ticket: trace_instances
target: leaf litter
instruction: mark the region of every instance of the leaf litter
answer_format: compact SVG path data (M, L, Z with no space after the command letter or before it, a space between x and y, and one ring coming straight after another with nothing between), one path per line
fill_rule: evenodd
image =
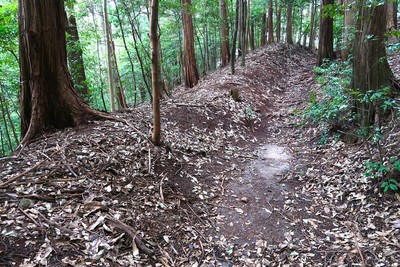
M398 266L400 255L399 230L399 197L385 195L376 191L372 181L361 176L366 153L360 144L346 144L340 141L322 147L316 145L317 128L312 125L304 125L296 111L304 109L310 91L318 89L311 70L314 63L314 55L298 46L272 45L256 51L248 57L246 67L237 67L237 75L230 75L228 69L217 70L207 76L193 89L178 88L174 97L162 101L163 146L154 147L149 140L151 129L151 109L148 105L114 114L120 121L97 122L48 135L24 148L11 157L0 159L0 265L10 266ZM230 96L231 88L238 88L241 101L234 101ZM271 168L286 166L283 170L267 177ZM281 149L270 153L265 150L269 144ZM283 153L289 153L291 158L281 158Z

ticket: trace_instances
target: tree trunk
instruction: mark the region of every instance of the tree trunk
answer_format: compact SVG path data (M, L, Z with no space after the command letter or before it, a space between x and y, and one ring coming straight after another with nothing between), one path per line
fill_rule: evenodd
M102 102L102 106L105 111L107 111L107 107L105 102L104 89L104 85L105 83L103 79L103 74L101 61L100 50L100 42L101 42L97 36L99 36L98 31L98 26L96 21L95 14L94 6L90 6L90 11L93 23L94 30L96 38L96 46L97 60L98 76L99 80L100 94Z
M0 94L1 92L0 99L0 103L4 109L3 112L5 111L5 113L7 116L11 128L15 143L18 144L19 140L18 138L16 129L13 121L11 115L10 109L4 93L3 88L0 83ZM4 121L5 126L6 125L6 121Z
M387 18L386 27L387 31L389 31L396 30L398 26L397 23L397 17L398 5L397 0L388 0L390 1L386 1L387 11Z
M228 19L226 5L226 0L219 0L220 11L221 21L221 66L224 67L229 64L229 61L231 57L231 55L229 51L229 34Z
M110 108L110 109L113 113L115 110L115 105L114 98L115 100L114 89L114 81L112 67L112 53L110 35L110 28L108 20L107 0L103 0L103 12L105 35L106 42L107 60L108 79Z
M341 54L341 59L343 60L347 60L349 55L349 51L351 48L351 36L354 32L355 20L356 7L353 5L353 1L351 0L344 0L344 6L345 10L344 15L344 31L342 37L342 43L344 48L342 49Z
M261 29L261 33L260 44L261 46L265 46L266 45L266 41L267 23L267 17L265 3L263 6L262 20Z
M197 30L195 36L196 40L198 44L200 55L201 60L200 61L199 66L200 64L200 72L204 74L202 75L205 75L205 54L203 52L203 47L201 42L200 37L198 33L201 31Z
M334 4L334 0L322 0L322 4L320 18L319 42L318 51L317 65L320 66L323 62L324 59L334 60L336 57L333 48L333 18L326 14L324 14L324 7Z
M0 101L0 105L1 109L2 119L4 123L5 134L7 138L9 150L12 151L13 151L13 147L10 134L10 130L8 128L7 120L6 116L6 112L4 107L4 103L3 100L5 100L3 96L1 96Z
M137 32L135 28L135 22L125 1L121 1L121 3L124 7L124 10L128 18L131 29L133 41L133 43L136 54L137 59L138 59L143 81L146 88L140 87L139 91L140 91L141 100L143 103L146 99L146 90L152 102L152 93L151 93L149 84L147 80L148 74L145 68L143 60L139 50L138 44L138 40L137 40L139 37Z
M67 66L65 29L67 20L64 8L64 1L60 0L45 1L35 0L19 0L19 33L21 80L21 136L23 145L49 130L71 127L84 123L89 120L112 118L92 109L80 98L74 89Z
M395 81L393 74L389 66L386 55L385 42L385 27L387 22L385 5L380 5L366 6L366 0L361 0L359 8L357 24L356 36L354 44L353 69L353 89L358 90L361 94L360 99L356 99L356 104L358 121L361 127L367 127L373 124L375 120L375 116L379 114L379 107L381 103L375 101L362 101L361 99L371 92L382 90L386 87L390 88L392 95L395 89L399 89L398 85Z
M241 0L236 0L236 11L235 26L235 30L233 35L233 39L231 55L231 74L234 75L235 73L235 68L236 50L236 46L238 33L239 21L239 1Z
M133 106L136 107L137 101L137 88L136 75L133 60L129 49L127 43L125 33L122 22L119 9L117 4L116 1L117 0L113 0L115 5L116 14L118 22L121 32L123 42L125 50L127 54L129 63L130 63L131 70L133 81L133 97L134 99L133 104L134 102Z
M301 7L299 8L300 18L299 33L299 38L297 44L300 44L301 42L302 32L303 28L302 30L303 19L304 15L303 17L303 8Z
M281 40L281 24L282 8L281 4L276 1L276 7L277 5L276 11L277 9L276 18L276 41L279 43Z
M151 49L152 71L152 76L153 98L153 125L152 140L155 145L160 145L161 128L160 117L160 98L159 79L159 69L158 62L159 54L158 47L159 49L158 32L157 33L158 25L158 0L152 0L151 6L150 27L150 41Z
M314 28L316 12L316 1L318 0L312 0L311 5L311 14L310 29L309 44L309 48L313 48L314 46L314 39L315 41L314 34Z
M190 88L195 86L199 80L199 76L196 63L194 44L194 37L193 24L191 12L191 0L181 0L182 14L182 22L184 37L184 65L185 81L185 85Z
M274 34L273 21L273 0L269 0L268 17L268 43L270 44L274 42L274 37L273 32Z
M286 17L287 21L286 28L286 42L289 44L293 44L292 31L292 10L293 6L290 0L289 1L287 7L287 12Z
M254 38L255 32L255 25L253 20L251 24L249 37L250 39L249 41L250 45L250 49L253 51L255 48L255 36Z
M247 41L246 40L246 20L247 8L247 4L246 0L242 0L241 19L241 38L242 36L241 43L242 52L241 55L241 66L245 66L246 48Z
M87 100L88 100L89 96L89 92L86 80L85 67L84 68L83 54L79 39L79 35L76 22L76 19L73 13L73 6L70 13L68 20L69 24L66 30L68 34L67 37L67 42L69 49L67 55L69 65L71 70L71 74L75 89L76 89L80 96Z
M250 51L250 43L251 25L251 0L248 0L246 8L246 44L246 52Z
M206 26L205 24L203 29L204 35L204 58L205 74L209 72L210 68L210 59L209 42L209 37L207 24Z

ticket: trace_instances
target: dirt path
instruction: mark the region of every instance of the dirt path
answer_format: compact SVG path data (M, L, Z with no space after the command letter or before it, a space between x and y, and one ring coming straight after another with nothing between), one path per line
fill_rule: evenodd
M294 147L299 139L294 119L296 110L303 108L311 88L316 86L313 80L312 70L314 63L313 56L308 56L299 61L292 59L297 68L286 68L284 78L275 80L277 88L283 88L287 90L278 91L273 96L272 105L260 109L261 126L257 129L255 134L258 138L258 143L250 148L250 156L240 164L240 170L225 188L223 200L219 204L218 213L221 218L218 223L219 238L230 244L232 261L229 263L238 266L262 266L279 265L280 259L273 256L293 247L293 239L302 240L304 236L300 223L307 215L304 211L310 202L304 201L299 202L295 210L290 208L293 196L302 183L294 179L286 179L291 175L304 167L302 161L306 160L297 154Z
M372 190L371 181L360 177L365 153L360 145L348 145L334 140L325 147L316 146L317 129L307 124L297 114L305 107L310 90L316 87L313 77L314 56L310 51L283 45L272 45L250 54L245 67L238 67L235 76L227 68L210 73L193 89L178 88L173 97L162 102L163 146L155 147L147 140L151 133L151 108L148 104L116 115L126 122L100 122L46 136L10 158L0 159L0 184L18 177L0 190L0 266L225 266L397 266L400 257L399 230L394 222L400 218L399 199L387 198ZM230 95L232 88L240 90L241 102L234 101Z

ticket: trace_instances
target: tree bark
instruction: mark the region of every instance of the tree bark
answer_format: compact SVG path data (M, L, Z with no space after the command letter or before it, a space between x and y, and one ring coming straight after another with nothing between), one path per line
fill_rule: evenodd
M301 6L299 9L300 17L299 32L299 38L297 42L297 44L300 44L301 42L302 33L303 29L302 30L303 22L303 9Z
M126 52L128 57L128 60L130 64L133 81L133 99L134 97L133 104L134 102L133 106L136 107L137 103L137 86L135 69L132 56L131 55L130 51L127 44L125 33L122 22L120 13L116 0L113 0L115 5L116 14L119 26L120 26L121 33L124 46Z
M277 5L276 11L277 9L276 18L276 41L279 43L281 40L281 25L282 19L281 21L282 12L282 8L281 4L277 1L276 2L276 7Z
M194 39L193 22L191 12L191 0L181 0L182 14L182 21L184 37L184 61L185 85L190 88L195 86L199 80L199 76L196 63L194 44Z
M106 42L107 60L108 79L110 108L110 109L113 113L115 110L115 105L114 98L115 100L114 85L114 80L112 68L112 50L111 46L112 46L110 38L110 31L108 19L107 0L103 0L103 8L104 30Z
M308 47L311 48L315 47L314 46L314 39L315 41L314 32L314 28L316 13L316 1L318 0L312 0L311 7L311 13L310 30L309 43Z
M322 0L322 4L320 18L319 42L318 51L317 65L320 66L323 62L324 59L334 60L336 57L333 48L333 18L326 14L323 8L334 4L334 0Z
M268 43L270 44L274 42L274 37L273 32L274 34L273 21L273 0L269 0L268 17Z
M155 145L160 145L161 130L160 115L160 100L159 77L159 68L158 64L159 54L158 47L159 49L158 32L158 4L159 6L158 0L152 0L151 6L150 27L150 40L151 50L152 72L152 76L153 98L153 125L152 140Z
M387 11L387 18L386 27L387 31L396 30L398 27L397 17L398 5L397 0L388 0L390 1L386 1Z
M70 13L68 20L69 24L66 30L68 34L67 37L67 43L69 47L67 55L68 61L71 71L71 75L74 82L74 86L82 98L83 97L87 101L89 97L89 91L86 80L85 67L84 68L83 53L79 39L79 35L76 22L76 19L73 13L73 6Z
M341 51L341 59L343 60L347 60L349 55L349 52L351 48L351 36L354 32L355 22L355 18L356 8L352 0L344 0L344 9L345 7L344 16L344 31L342 37L342 42L344 47Z
M3 100L5 100L3 96L1 96L0 99L0 105L1 109L2 117L4 124L5 134L7 138L8 143L9 151L13 151L13 147L10 134L10 130L8 128L7 120L6 116L6 112L4 106Z
M291 0L289 0L287 7L286 22L287 20L286 29L286 42L289 44L293 44L292 31L292 13L293 5L291 2Z
M249 39L250 49L253 51L255 48L255 36L254 38L255 32L255 26L254 21L252 21L250 29Z
M249 0L247 1L246 10L246 52L251 51L250 41L251 37L250 38L251 32L251 0Z
M390 89L391 94L394 94L395 88L398 92L399 86L395 79L387 61L385 45L385 32L384 30L387 22L385 5L378 5L366 6L366 0L361 0L358 13L356 36L354 44L353 69L353 89L358 90L361 94L361 98L356 100L357 115L358 121L361 127L367 127L373 124L375 120L375 115L379 116L380 108L380 104L377 100L371 101L362 101L361 99L372 92L383 90L385 87Z
M261 46L265 46L266 45L266 41L267 23L267 17L265 3L263 6L262 20L261 29L261 33L260 44Z
M246 22L247 8L247 4L246 0L242 0L241 17L241 38L242 36L241 43L241 47L242 51L241 56L241 66L245 66L246 48L247 41L246 38Z
M99 36L98 31L98 26L96 21L95 14L94 6L90 7L90 11L93 23L95 35L96 35L96 44L97 60L98 74L100 85L99 83L100 90L100 94L102 102L103 109L107 112L107 108L105 100L104 87L105 82L104 82L103 78L103 74L101 61L100 50L100 42L101 42L97 36Z
M60 0L45 1L37 0L19 0L19 32L21 80L21 136L23 145L44 133L50 130L76 126L90 120L112 118L92 109L80 98L74 89L67 66L65 29L67 21L64 6L64 1Z
M231 74L234 75L235 73L235 68L236 50L236 46L238 33L239 21L239 1L241 0L236 0L236 11L235 24L235 28L233 36L233 41L231 55Z

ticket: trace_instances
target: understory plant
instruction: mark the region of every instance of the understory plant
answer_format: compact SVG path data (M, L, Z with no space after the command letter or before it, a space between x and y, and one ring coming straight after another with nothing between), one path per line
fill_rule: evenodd
M309 106L303 113L304 118L313 123L318 123L319 126L322 133L320 143L325 144L328 140L330 135L334 137L337 130L341 129L352 122L354 115L352 111L352 99L348 88L350 87L352 70L349 62L333 61L325 61L323 65L314 69L316 75L316 79L320 86L319 92L311 92L308 100Z
M326 62L320 67L315 68L316 79L320 86L319 92L311 92L309 99L309 107L304 111L303 115L306 120L312 123L317 123L321 133L320 144L326 144L330 138L334 137L350 135L354 137L365 145L368 152L369 159L364 164L367 170L363 175L373 178L384 192L391 191L398 191L400 186L400 158L397 154L398 143L396 140L396 133L400 128L400 105L397 99L390 94L389 88L382 88L362 94L359 91L350 89L351 83L352 68L350 62L331 61L333 62ZM363 127L357 124L357 119L355 111L355 100L372 105L375 113L375 121L374 125Z

